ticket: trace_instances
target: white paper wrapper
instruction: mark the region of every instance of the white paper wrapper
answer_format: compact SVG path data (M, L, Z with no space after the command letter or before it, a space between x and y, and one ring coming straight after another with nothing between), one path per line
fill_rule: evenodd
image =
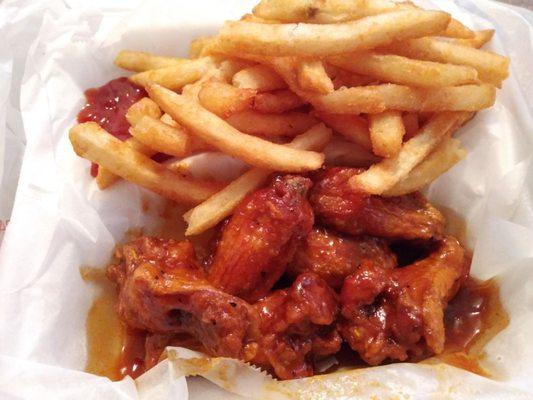
M201 355L181 349L172 350L168 359L138 379L115 382L82 372L87 358L85 318L98 289L82 281L78 268L83 265L100 266L105 263L115 242L130 228L157 224L157 212L145 214L141 209L148 196L154 210L161 206L158 198L124 182L100 193L88 173L88 163L74 156L66 134L83 102L83 89L100 85L123 73L114 68L111 61L119 49L135 49L171 55L185 54L191 38L214 32L225 19L233 19L250 10L255 1L243 0L150 1L143 4L116 0L31 2L5 0L0 6L0 127L6 119L8 127L0 132L0 219L9 217L20 156L26 142L22 169L11 220L0 251L0 399L172 399L273 398L354 399L387 398L533 399L533 342L530 338L533 326L533 145L531 109L533 82L530 66L532 50L531 13L485 0L464 0L424 2L444 9L474 28L497 28L493 50L512 57L511 78L505 82L494 107L481 113L458 135L470 152L469 157L435 183L428 192L431 200L454 210L468 222L468 244L474 249L473 274L483 279L498 277L503 303L510 316L510 325L487 345L483 366L495 376L494 381L445 365L397 364L301 380L279 383L243 363L225 359L203 360ZM205 378L183 378L191 373Z

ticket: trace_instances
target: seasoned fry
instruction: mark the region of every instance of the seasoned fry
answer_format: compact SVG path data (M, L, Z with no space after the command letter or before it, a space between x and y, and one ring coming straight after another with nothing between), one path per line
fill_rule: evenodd
M417 134L420 127L418 115L415 113L405 113L402 117L405 130L404 140L408 140L414 136L416 134Z
M154 118L160 118L162 114L161 110L157 104L147 97L146 97L131 105L126 114L126 118L129 124L133 126L139 122L141 118L147 115Z
M193 134L229 155L239 158L248 163L257 167L290 172L300 172L319 168L324 160L324 156L318 153L293 149L242 133L215 115L203 108L197 103L166 89L159 85L153 84L146 87L150 97L166 112L171 115L173 119L185 127Z
M146 87L149 83L154 82L172 90L176 90L180 89L187 84L194 82L201 78L209 69L213 67L213 63L211 57L205 57L198 59L185 61L179 65L156 69L145 71L129 77L130 80L138 85Z
M266 114L253 111L245 111L231 115L226 120L230 125L242 132L253 135L266 137L281 136L293 137L297 135L301 134L319 122L312 116L306 113L294 112L289 112L281 114Z
M468 66L475 68L478 72L479 80L499 86L508 75L509 58L493 53L435 38L420 38L418 39L413 39L388 46L387 50L397 54L412 58L445 63Z
M487 43L490 42L495 32L494 30L483 30L475 32L475 33L473 38L467 39L452 39L452 43L463 45L479 49L480 48Z
M394 40L401 40L435 34L445 29L450 20L450 16L443 12L412 9L372 16L356 21L336 24L333 29L330 25L307 24L264 24L241 21L227 22L220 31L220 40L219 45L235 54L246 52L256 54L275 56L291 55L317 57L364 50L389 44Z
M347 140L357 144L362 147L368 150L372 149L372 144L370 140L368 123L365 119L357 115L341 114L335 114L324 112L315 112L316 116L324 122L328 126L338 133L345 137Z
M302 89L324 94L330 93L334 90L334 86L324 67L324 64L319 60L308 60L300 62L298 69L298 82Z
M495 103L496 88L491 85L469 85L428 89L421 89L391 84L350 88L338 90L330 94L315 97L312 102L316 109L342 114L379 113L387 110L410 111L475 111L490 107Z
M369 123L370 137L374 154L383 157L388 158L392 157L398 153L402 145L402 140L405 133L405 129L401 115L401 113L397 111L388 111L378 114L369 114Z
M141 72L155 69L181 65L189 62L189 60L175 57L170 57L156 56L145 52L129 51L120 51L114 61L114 63L117 67L136 72Z
M283 113L302 106L306 103L290 90L277 90L277 91L258 93L255 97L253 103L253 109L262 113Z
M186 179L177 174L172 172L108 133L92 121L74 126L70 131L69 137L75 151L78 155L106 168L115 174L127 180L144 187L162 196L181 203L196 204L208 198L217 191L218 186L214 184Z
M443 36L454 38L470 39L474 38L475 34L473 31L457 20L452 18L448 26L444 32L443 31Z
M377 52L363 52L354 54L331 57L329 61L333 64L350 71L363 75L370 76L380 81L401 84L418 87L436 87L455 86L477 82L477 70L471 67L427 61L415 60L405 57L387 54L381 54Z
M368 167L373 164L380 161L381 159L368 150L357 144L347 140L342 137L334 137L326 147L324 151L327 165L355 167Z
M271 69L263 65L257 65L252 67L246 68L236 73L233 77L232 82L235 87L246 89L253 89L259 91L268 91L272 90L283 89L287 87L285 81Z
M262 186L273 171L257 168L253 168L245 173L222 190L214 195L204 202L187 212L183 217L189 224L185 235L197 235L216 225L231 214L235 208L248 194ZM297 137L290 143L286 145L295 149L306 150L315 150L320 151L327 143L331 136L331 131L322 124L318 124L305 133Z
M372 166L366 171L351 178L349 183L354 190L363 191L371 194L380 195L391 188L408 175L412 169L422 162L422 161L446 136L450 135L472 116L472 113L466 112L443 112L435 115L421 130L417 135L405 143L398 154L395 156L384 160Z
M458 140L450 138L445 138L437 148L423 161L412 170L406 178L402 180L390 189L383 193L384 196L399 196L413 192L421 189L425 186L432 182L451 168L465 157L467 153L466 149L461 148L461 144Z
M203 84L198 96L201 105L210 111L223 118L226 118L233 114L249 109L254 101L254 97L257 92L252 89L241 89L226 83L218 82L208 82Z

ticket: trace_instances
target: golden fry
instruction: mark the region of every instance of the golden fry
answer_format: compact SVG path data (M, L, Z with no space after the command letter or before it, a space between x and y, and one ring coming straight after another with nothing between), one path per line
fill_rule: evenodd
M255 96L253 104L253 109L259 112L264 113L277 114L292 110L302 106L306 103L290 90L278 90L276 91L259 93Z
M126 119L130 125L134 125L138 123L142 117L147 116L154 118L161 118L162 113L157 104L147 97L145 97L133 104L128 110L126 114Z
M253 111L244 111L232 115L226 120L230 125L242 132L253 135L266 137L281 136L292 137L301 134L319 122L314 117L306 113L294 112L289 112L281 114L266 114Z
M405 133L405 129L402 118L401 113L397 111L388 111L378 114L369 114L369 123L370 137L374 154L383 157L388 158L392 157L398 153L402 145L402 140Z
M251 108L255 96L257 92L252 89L242 89L223 82L208 82L203 84L198 96L199 101L203 107L223 118L226 118L234 114Z
M256 65L242 70L236 73L233 77L232 82L235 87L246 89L253 89L260 92L287 88L287 86L284 80L271 69L262 65Z
M120 51L114 61L114 63L117 67L136 72L141 72L155 69L181 65L189 62L189 60L180 58L157 56L145 52L129 51Z
M369 129L367 121L363 118L357 115L345 114L335 114L324 112L315 112L316 116L324 122L328 126L338 133L345 137L347 140L357 144L365 149L370 150L372 147L369 134Z
M324 67L324 64L319 60L308 60L300 62L298 69L298 83L302 89L324 94L330 93L334 90L334 86Z

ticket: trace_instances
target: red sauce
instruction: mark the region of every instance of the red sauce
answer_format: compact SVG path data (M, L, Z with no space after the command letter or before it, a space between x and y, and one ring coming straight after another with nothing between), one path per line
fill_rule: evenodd
M121 351L121 355L119 367L119 376L122 378L128 375L135 378L141 375L145 370L144 362L145 354L145 348L146 334L143 332L127 329L125 334L124 341Z

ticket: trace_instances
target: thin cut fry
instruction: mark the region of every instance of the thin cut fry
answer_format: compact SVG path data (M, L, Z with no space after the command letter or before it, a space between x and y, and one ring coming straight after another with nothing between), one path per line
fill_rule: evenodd
M368 123L365 119L357 115L341 114L335 114L324 112L315 112L315 115L336 132L339 133L349 141L355 143L368 150L372 149L372 144L370 140Z
M508 75L509 59L497 54L453 43L435 38L419 38L397 43L386 48L394 53L408 57L437 62L469 66L477 69L479 78L484 82L491 83L498 86Z
M443 12L412 9L371 16L357 21L335 24L334 26L314 24L264 24L241 21L227 22L220 31L220 40L219 45L237 55L242 52L274 56L294 55L301 56L318 57L370 49L388 44L395 40L402 40L435 34L444 30L450 21L450 16Z
M218 186L210 183L184 179L178 174L172 172L108 133L92 121L74 126L70 131L69 137L75 151L78 155L106 168L115 174L127 180L144 187L162 196L177 202L191 204L202 202L216 192Z
M412 170L407 177L385 192L383 196L399 196L419 190L425 186L432 182L451 168L465 157L467 153L466 149L461 148L461 143L457 139L448 138L443 140L439 146L423 161Z
M235 74L244 69L254 66L255 64L249 61L244 60L235 58L230 58L232 59L227 59L221 62L219 68L221 79L227 83L231 83L233 78Z
M463 112L444 112L435 115L421 130L417 135L405 143L399 153L394 157L386 159L372 166L366 171L351 178L349 183L354 190L363 191L371 194L380 195L391 188L408 175L412 169L418 165L446 136L450 135L466 121L472 117L473 113Z
M299 172L317 169L321 166L324 160L323 154L293 149L242 133L214 114L203 108L199 104L160 86L155 83L146 87L150 97L166 112L171 115L173 119L188 129L188 131L213 146L228 154L241 159L251 165L268 169L291 172Z
M235 208L248 194L262 186L272 172L269 170L257 168L253 168L245 173L220 191L201 204L187 212L183 217L189 224L185 235L197 235L214 226L231 214ZM327 143L331 136L331 131L322 124L318 124L305 133L295 138L287 147L303 150L316 150L320 151Z
M495 32L494 30L483 30L475 32L474 38L466 39L452 39L452 43L463 45L479 49L480 48L487 43L490 42Z
M491 85L469 85L429 89L415 88L391 84L357 87L338 90L330 94L315 97L312 102L316 109L340 114L379 113L387 110L410 111L475 111L490 107L495 103L496 88Z
M298 82L302 89L316 92L322 94L330 93L334 90L334 86L324 67L324 64L319 60L311 60L307 61L303 61L299 64L298 71Z
M203 107L223 118L226 118L233 114L249 109L254 101L254 97L257 92L252 89L242 89L223 82L208 82L203 84L198 96L198 98Z
M194 82L201 78L213 65L211 58L207 57L188 61L178 65L145 71L129 77L131 81L141 86L147 86L149 83L154 82L172 90L176 90L180 89L187 84Z
M189 50L189 58L194 59L202 57L204 49L215 40L216 40L216 36L203 36L195 39L191 42Z
M282 113L302 106L306 103L290 90L280 90L276 91L259 93L255 96L253 104L253 109L262 113Z
M252 89L259 91L268 91L272 90L283 89L287 87L285 81L271 69L262 65L256 65L242 70L236 73L233 77L232 81L233 85L239 88Z
M115 59L114 63L117 67L136 72L141 72L149 70L174 66L178 66L189 62L189 60L173 57L156 56L149 53L133 51L120 51Z
M399 152L402 145L402 140L405 133L405 129L400 112L396 111L388 111L378 114L372 114L368 115L369 121L370 137L374 154L382 157L389 158L395 155Z
M476 35L473 31L457 20L452 18L448 26L444 32L443 31L443 36L454 38L458 38L469 39L473 38Z
M128 110L126 114L126 118L129 124L133 126L139 122L141 118L147 115L153 118L161 118L162 113L158 105L149 98L145 97L133 104Z
M281 114L266 114L253 111L245 111L231 115L226 120L230 125L242 132L253 135L266 137L281 136L293 137L297 135L301 134L319 122L312 116L306 113L294 112L289 112Z
M377 52L363 52L359 53L332 57L328 60L333 64L350 71L375 78L380 81L401 84L418 87L434 87L455 86L477 82L477 70L471 67L440 63L429 61L415 60L401 56L386 54L381 54Z

